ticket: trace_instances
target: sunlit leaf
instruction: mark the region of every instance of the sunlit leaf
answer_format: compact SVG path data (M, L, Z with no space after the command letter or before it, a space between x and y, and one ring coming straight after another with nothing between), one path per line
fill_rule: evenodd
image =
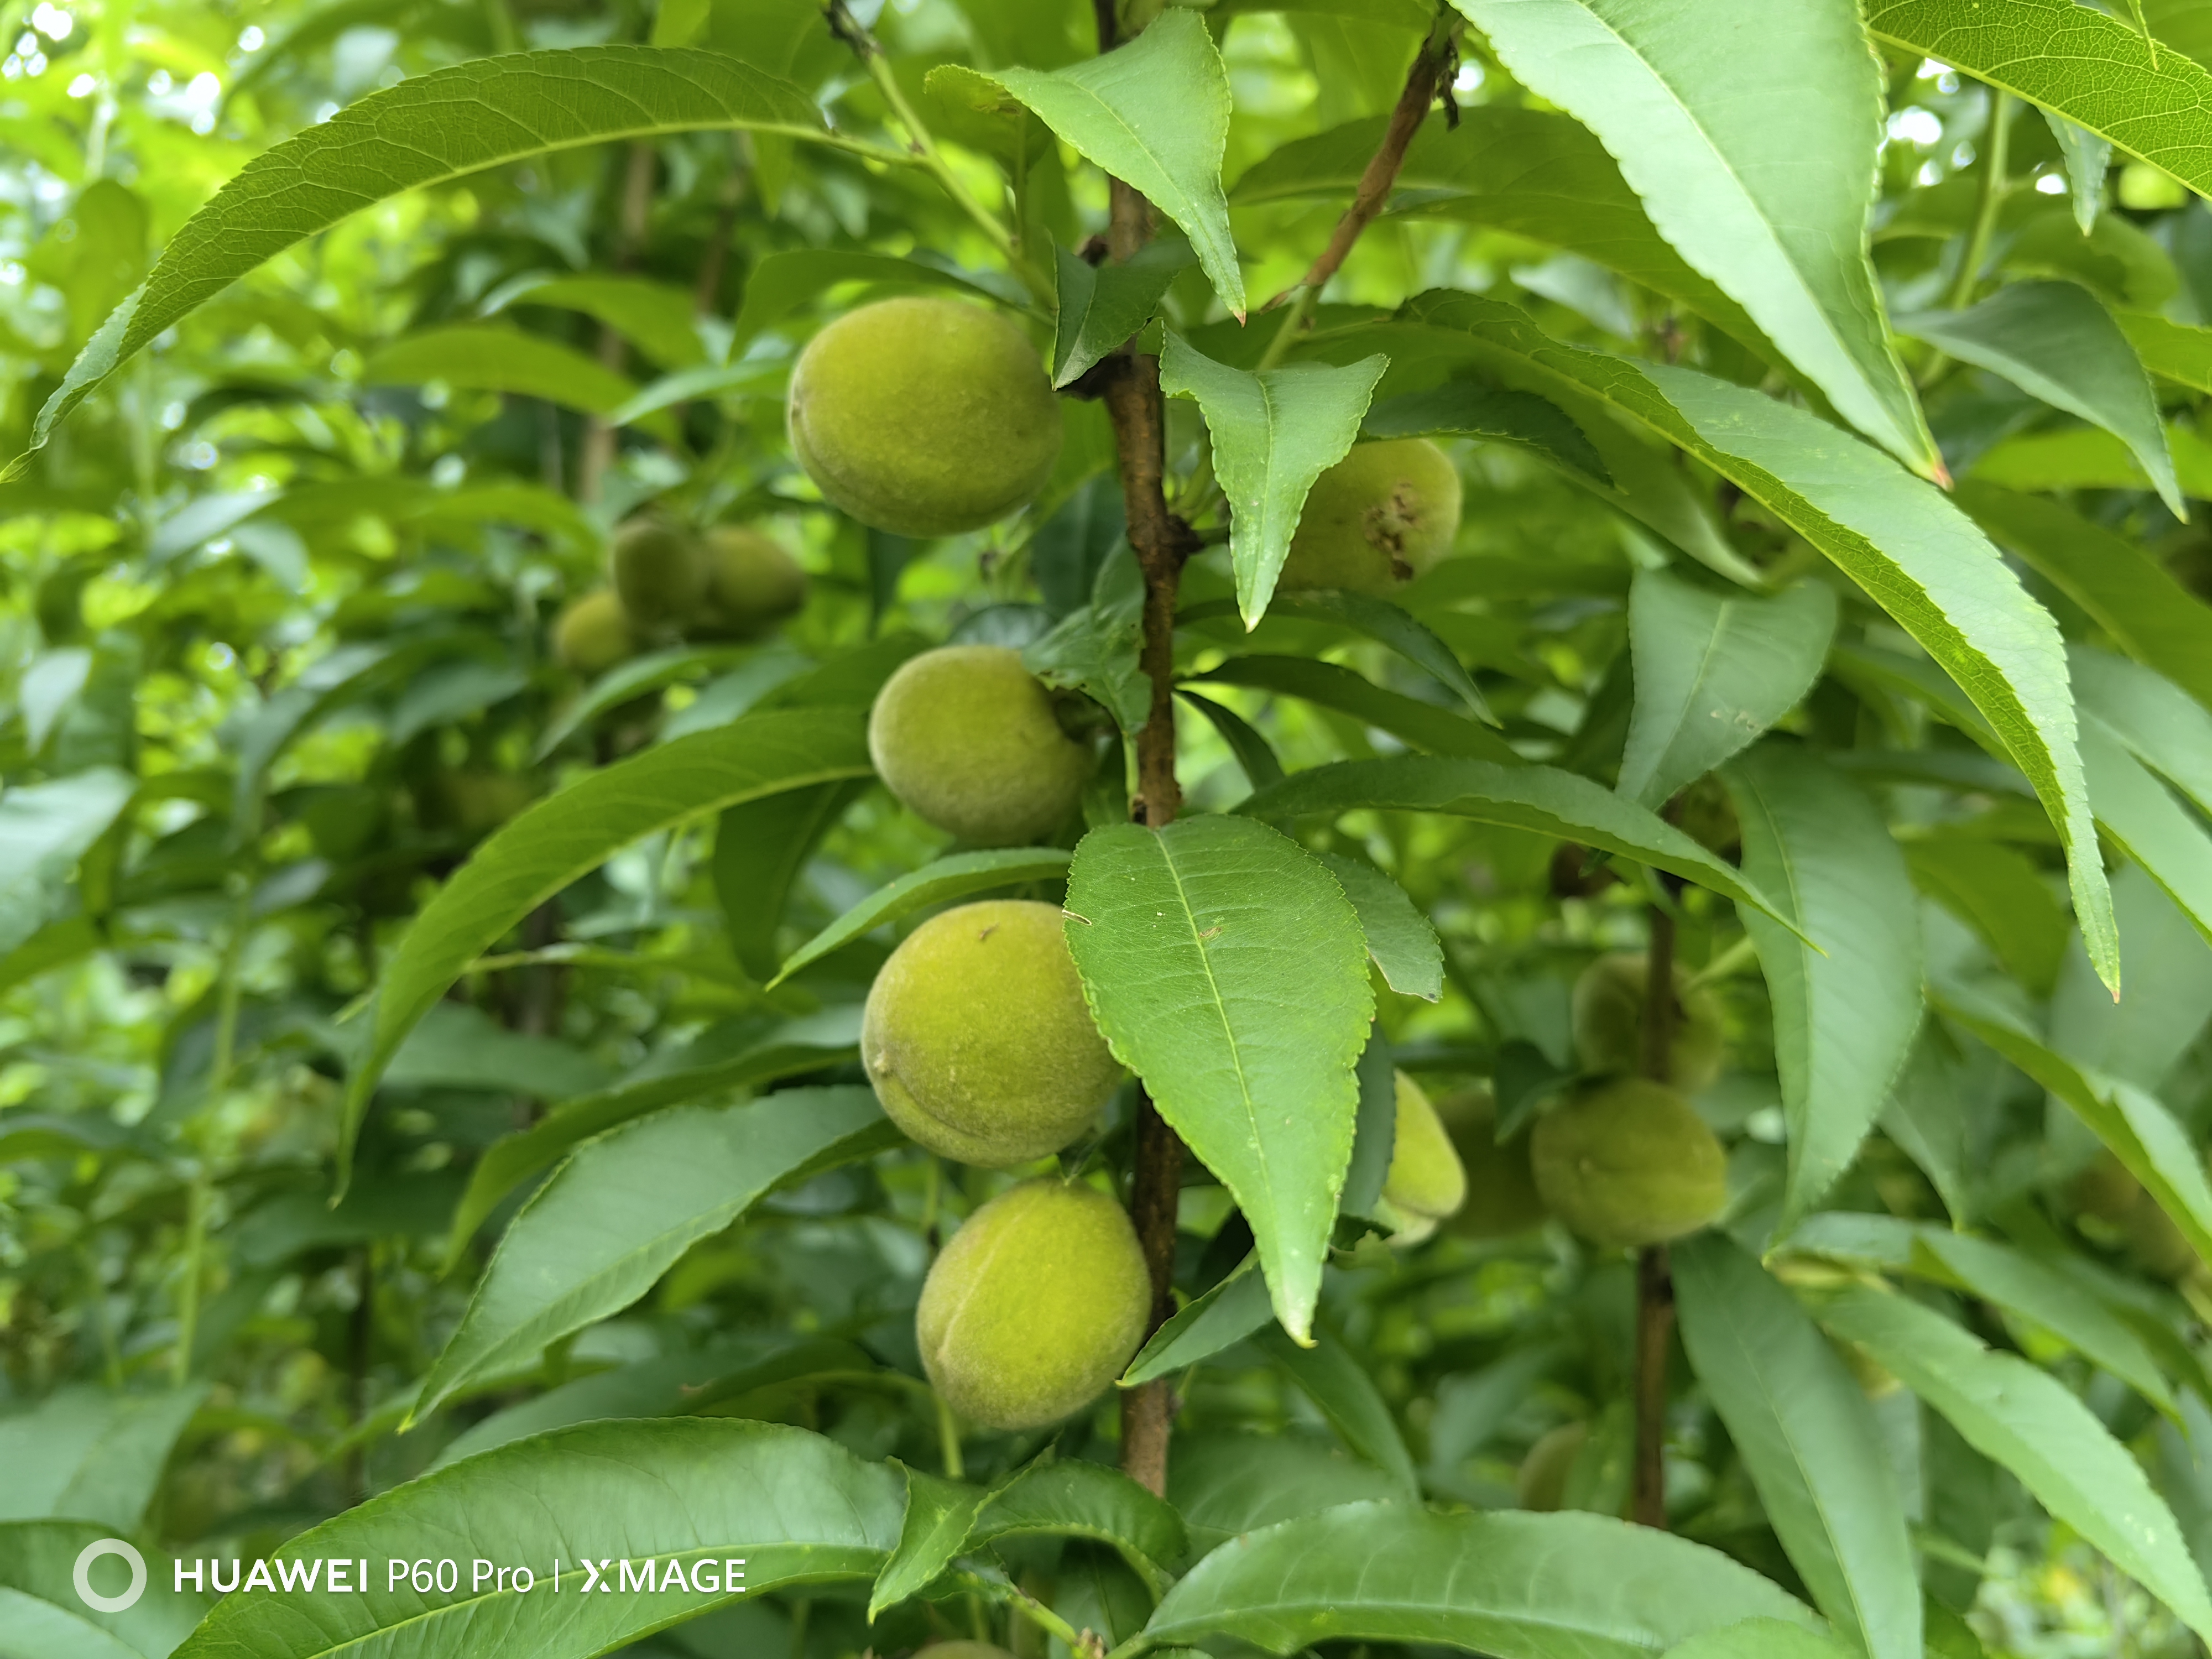
M424 1383L413 1415L426 1415L473 1379L527 1364L550 1342L635 1302L694 1243L722 1231L778 1183L866 1155L899 1139L867 1088L848 1088L787 1091L754 1103L724 1108L679 1107L626 1126L581 1146L510 1224L458 1328Z
M1881 75L1851 0L1820 0L1792 7L1784 27L1756 0L1722 0L1691 9L1649 9L1627 0L1455 0L1521 82L1584 122L1607 147L1658 228L1690 264L1736 300L1793 363L1822 389L1847 420L1919 471L1933 474L1942 465L1910 382L1890 343L1863 231L1867 204L1875 191L1883 94ZM1717 41L1757 40L1759 74L1747 80Z
M1790 1135L1788 1177L1781 1225L1785 1229L1824 1194L1849 1166L1880 1113L1907 1057L1921 1015L1919 918L1905 862L1872 800L1850 779L1796 746L1777 741L1756 748L1725 774L1742 833L1744 872L1765 891L1786 896L1802 938L1755 911L1744 912L1744 924L1757 948L1773 1006L1775 1054Z
M32 448L44 446L58 423L109 374L165 330L273 255L378 200L524 157L609 141L708 128L740 128L814 138L826 131L817 109L799 88L729 58L695 50L605 46L478 58L423 74L368 95L253 159L175 234L143 285L103 323L40 412L32 433Z
M1352 1068L1366 1042L1373 1005L1358 916L1328 870L1284 835L1245 818L1189 817L1158 831L1130 824L1093 830L1079 847L1069 876L1067 936L1093 1012L1116 1057L1139 1074L1163 1116L1231 1193L1253 1229L1278 1320L1294 1338L1305 1341L1352 1143L1357 1093Z
M1902 1296L1855 1289L1820 1305L1818 1316L1831 1332L1858 1345L1947 1419L1969 1443L2012 1472L2051 1513L2073 1528L2201 1634L2212 1627L2212 1599L2168 1507L2154 1492L2135 1459L2075 1395L2025 1359L1989 1347L1961 1327Z
M1357 438L1374 389L1389 363L1378 356L1341 368L1309 363L1252 373L1212 361L1170 332L1161 360L1161 384L1167 396L1192 398L1198 403L1211 436L1214 469L1228 502L1238 607L1249 629L1267 613L1308 493L1322 472L1344 458Z

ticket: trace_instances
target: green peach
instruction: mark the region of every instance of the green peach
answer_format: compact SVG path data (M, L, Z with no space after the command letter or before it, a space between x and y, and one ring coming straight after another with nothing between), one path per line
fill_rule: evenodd
M727 525L711 527L702 539L707 574L702 625L697 631L740 639L756 637L804 607L808 584L805 571L782 544L759 530L748 526Z
M912 1659L1014 1659L1014 1656L1006 1650L988 1643L969 1640L957 1640L932 1644L917 1650Z
M489 834L528 807L534 795L528 780L514 775L490 770L452 769L441 772L433 781L427 816L435 825L457 829L473 838Z
M1577 1420L1556 1427L1538 1439L1525 1455L1516 1478L1516 1503L1523 1510L1554 1513L1565 1506L1568 1486L1576 1462L1591 1437L1589 1424Z
M886 681L871 711L867 739L875 769L895 796L929 823L979 847L1019 845L1048 834L1073 817L1095 763L1092 752L1062 729L1053 694L1022 665L1019 653L1007 647L978 645L943 647L911 659Z
M1144 1336L1151 1306L1151 1284L1134 1229L1118 1201L1088 1187L1042 1179L1017 1186L977 1209L947 1244L926 1277L917 1310L916 1332L923 1366L938 1395L960 1416L987 1427L1011 1431L1043 1426L1063 1419L1097 1398L1123 1370Z
M1091 1015L1055 906L1025 901L987 901L957 907L931 918L902 941L879 970L865 1005L860 1045L866 1067L885 1112L915 1141L944 1156L981 1167L1006 1167L1042 1158L1066 1146L1091 1126L1121 1073Z
M1278 582L1280 592L1336 587L1376 595L1388 594L1431 568L1451 549L1462 514L1462 482L1448 455L1426 438L1357 444L1343 459L1321 474L1308 496Z
M617 529L610 545L610 568L612 583L624 611L639 631L649 634L690 627L698 622L707 595L708 571L698 540L683 527L653 514L631 518Z
M1637 1073L1642 1068L1642 1035L1648 978L1645 956L1635 953L1614 953L1595 960L1578 979L1572 994L1572 1024L1576 1047L1585 1069L1596 1073ZM1675 1002L1668 1082L1691 1094L1709 1086L1720 1073L1724 1053L1724 1033L1720 1003L1709 988L1692 988L1692 974L1678 961L1673 973Z
M1470 1238L1496 1238L1516 1236L1539 1225L1547 1216L1530 1166L1530 1138L1525 1128L1501 1146L1495 1139L1496 1104L1490 1089L1478 1085L1449 1093L1437 1103L1437 1109L1462 1161L1467 1180L1467 1200L1449 1223L1452 1231Z
M799 463L829 501L866 526L910 537L941 536L983 527L1031 501L1049 478L1061 444L1061 415L1037 352L1018 326L994 310L939 297L884 300L850 312L818 332L800 355L791 380L787 410L790 439Z
M1437 1109L1421 1087L1403 1072L1395 1073L1395 1113L1393 1154L1382 1193L1386 1218L1394 1224L1395 1243L1410 1245L1431 1236L1440 1223L1457 1212L1467 1200L1467 1174Z
M618 597L611 589L601 588L574 599L560 612L552 628L555 655L563 665L585 676L597 677L634 655L638 646L631 624Z
M1601 1249L1634 1248L1659 1243L1697 1231L1719 1214L1726 1201L1726 1155L1717 1139L1685 1097L1673 1088L1638 1078L1622 1078L1585 1091L1541 1115L1532 1133L1531 1157L1536 1184L1547 1207L1580 1237Z

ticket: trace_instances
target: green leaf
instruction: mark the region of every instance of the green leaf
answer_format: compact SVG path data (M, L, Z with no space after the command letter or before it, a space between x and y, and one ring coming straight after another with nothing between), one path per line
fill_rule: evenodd
M129 775L112 768L100 768L43 783L16 786L0 793L0 957L29 940L52 917L61 888L76 863L109 829L130 803L137 784Z
M2075 744L2074 715L2058 630L1978 531L1937 491L1802 410L1688 370L1606 356L1550 342L1516 310L1474 295L1432 294L1412 301L1400 317L1439 335L1461 337L1502 368L1516 364L1545 385L1593 392L1720 472L1804 536L1896 619L1972 698L2040 798L2068 853L2075 902L2094 964L2109 986L2118 979L2118 943Z
M1094 265L1056 246L1058 307L1052 363L1052 384L1056 390L1065 388L1135 335L1151 319L1170 283L1196 258L1188 243L1174 237L1150 240L1127 260Z
M1343 713L1414 746L1434 753L1519 765L1521 757L1498 733L1431 703L1374 685L1352 668L1310 658L1258 654L1231 658L1197 678L1199 681L1249 687L1293 697Z
M204 1383L155 1394L125 1395L84 1384L66 1384L33 1404L0 1417L0 1466L8 1469L8 1480L0 1485L0 1522L59 1517L99 1522L112 1531L137 1534L173 1446L208 1393Z
M1350 591L1316 589L1278 595L1273 602L1270 613L1279 617L1330 623L1364 635L1387 647L1458 696L1479 718L1494 726L1498 720L1465 667L1432 629L1390 601ZM1196 623L1236 614L1231 601L1203 601L1178 613L1178 623ZM1510 755L1510 749L1501 743L1497 746Z
M1905 860L1877 808L1855 782L1792 744L1770 743L1753 750L1725 775L1743 834L1742 869L1766 891L1788 896L1802 938L1753 910L1742 918L1759 954L1773 1009L1775 1050L1790 1136L1788 1179L1780 1226L1785 1230L1826 1193L1850 1164L1905 1063L1921 1016L1922 946L1917 901Z
M386 1081L394 1086L411 1088L459 1088L518 1095L541 1101L560 1102L611 1085L613 1072L566 1042L507 1028L482 1009L451 1001L435 1003L404 1042L387 1069Z
M175 1659L212 1659L246 1652L271 1659L314 1659L382 1650L416 1659L479 1659L495 1652L527 1652L544 1659L586 1659L738 1598L719 1589L660 1588L673 1564L696 1583L719 1583L724 1560L742 1559L745 1597L793 1585L868 1581L899 1540L902 1501L897 1473L802 1430L737 1419L587 1424L502 1447L397 1487L290 1540L274 1553L277 1561L415 1559L434 1536L465 1538L464 1554L534 1568L535 1590L471 1582L465 1570L455 1590L386 1589L386 1574L374 1567L363 1590L335 1595L301 1590L232 1595L218 1604ZM654 1592L582 1595L578 1561L653 1562ZM553 1594L549 1569L564 1563L560 1595Z
M1768 1519L1820 1609L1872 1659L1917 1659L1922 1651L1921 1593L1905 1510L1880 1427L1856 1379L1788 1291L1724 1235L1709 1234L1678 1243L1671 1261L1684 1343L1694 1369L1745 1465Z
M1432 1002L1440 1000L1443 979L1442 948L1433 925L1394 879L1370 863L1327 853L1316 854L1337 878L1358 915L1369 955L1392 990Z
M484 300L482 309L486 316L517 304L574 310L591 317L627 337L643 356L665 371L703 365L708 356L696 325L697 307L693 295L685 288L636 276L600 275L561 276L538 271L502 284Z
M1360 1502L1253 1532L1203 1559L1165 1597L1144 1632L1153 1646L1225 1635L1279 1655L1335 1638L1443 1644L1512 1659L1648 1659L1704 1629L1763 1616L1808 1630L1820 1628L1814 1613L1766 1579L1715 1551L1660 1531L1589 1514L1506 1512L1440 1515L1390 1504Z
M605 142L702 129L739 128L820 139L827 133L814 102L798 88L726 56L688 49L601 46L483 58L420 75L368 95L252 159L174 234L143 285L102 324L39 413L30 447L42 447L61 420L112 372L167 329L275 254L380 199L529 156Z
M1183 1307L1156 1331L1132 1360L1119 1385L1130 1389L1197 1364L1245 1339L1267 1323L1272 1313L1265 1276L1256 1272L1258 1257L1249 1256L1225 1279Z
M752 1103L721 1108L678 1107L627 1125L580 1146L509 1224L457 1328L423 1385L411 1418L419 1419L475 1379L531 1363L548 1343L634 1303L693 1244L723 1230L773 1187L866 1155L898 1139L867 1088L787 1091Z
M2069 669L2083 707L2106 725L2131 751L2184 791L2201 809L2212 812L2212 711L2185 693L2177 682L2153 670L2078 642L2069 649Z
M1131 824L1095 830L1079 845L1069 876L1067 935L1091 1009L1116 1058L1141 1077L1160 1114L1230 1191L1252 1227L1279 1321L1295 1339L1305 1342L1352 1143L1358 1094L1352 1069L1367 1040L1373 1005L1358 916L1329 872L1285 836L1245 817L1188 817L1158 831Z
M2133 347L2144 368L2152 374L2200 392L2212 392L2212 329L2174 322L2148 313L2124 310L2114 313L2115 320Z
M937 1579L966 1544L975 1513L987 1495L981 1491L905 1468L907 1489L905 1512L898 1546L884 1564L871 1591L867 1613L871 1623L880 1612L915 1595Z
M1115 1548L1158 1596L1185 1560L1188 1547L1183 1523L1172 1507L1121 1472L1097 1463L1070 1459L1033 1464L992 1492L978 1509L963 1548L975 1549L1005 1537L1047 1535L1088 1538Z
M2094 714L2084 713L2081 746L2099 823L2122 851L2142 867L2209 940L2212 940L2212 840L2197 818L2176 801L2163 784L2132 757L2117 735Z
M2153 482L2123 441L2101 428L2084 424L2050 428L2007 437L1981 453L1967 470L1969 479L1993 486L2034 494L2085 489L2149 491ZM2183 495L2192 501L2212 497L2212 447L2184 423L2168 422L2164 434Z
M2060 115L2205 193L2212 191L2212 72L2178 51L2160 51L2147 34L2101 11L2066 0L2010 0L2000 9L1984 8L1972 0L1869 0L1866 27L1875 39L1948 64Z
M1129 45L1056 71L1006 68L988 74L1085 159L1135 188L1185 232L1201 266L1225 307L1242 322L1247 303L1220 179L1232 101L1227 71L1203 20L1194 14L1170 7Z
M1387 1473L1404 1495L1413 1498L1419 1491L1416 1469L1382 1392L1338 1336L1327 1335L1310 1347L1299 1347L1278 1327L1261 1331L1256 1346L1304 1391L1328 1419L1348 1449Z
M82 1550L113 1534L110 1524L72 1518L0 1522L0 1650L9 1659L165 1659L190 1636L208 1604L206 1597L172 1588L170 1561L160 1551L144 1549L148 1592L122 1613L103 1613L85 1603L75 1588L76 1563ZM125 1587L123 1565L112 1562L94 1570L94 1586L103 1594L119 1595Z
M777 1342L741 1338L577 1376L477 1420L442 1449L430 1466L434 1469L531 1436L599 1419L670 1417L699 1413L719 1399L828 1371L869 1371L877 1362L850 1342L817 1338Z
M1836 624L1835 593L1820 582L1806 582L1771 599L1717 592L1657 569L1639 572L1631 592L1629 620L1636 696L1618 787L1620 793L1656 811L1679 791L1746 747L1798 702L1819 677Z
M1645 9L1629 0L1455 0L1522 83L1584 122L1607 146L1660 231L1692 265L1732 296L1850 422L1923 474L1940 472L1941 460L1887 331L1866 238L1866 207L1875 195L1884 87L1852 0L1814 0L1792 8L1784 27L1756 0L1708 0L1695 9ZM1747 79L1715 41L1759 40L1759 74Z
M2174 1398L2146 1344L2117 1312L2068 1272L2064 1261L2033 1256L1998 1242L1934 1224L1913 1223L1886 1215L1831 1212L1808 1218L1786 1241L1787 1248L1910 1276L1972 1294L2047 1332L2123 1380L2164 1410L2174 1410Z
M2061 906L2036 865L2018 850L1978 837L1917 838L1903 846L1915 883L1981 933L2007 971L2038 996L2049 994L2072 929Z
M1109 555L1097 573L1091 603L1071 612L1023 651L1024 664L1049 686L1082 690L1113 714L1124 734L1133 737L1149 718L1153 684L1139 666L1140 624L1144 594L1141 575L1132 556L1118 550Z
M349 1170L351 1146L379 1078L406 1034L474 958L538 906L633 841L703 813L803 787L870 775L861 711L830 708L767 712L662 745L588 775L511 821L479 847L418 916L378 981L372 1038L350 1073L340 1139L340 1179Z
M629 401L639 389L632 380L574 347L502 326L465 324L428 330L400 340L372 354L362 368L362 380L369 385L422 385L434 381L459 389L489 391L537 398L603 416ZM674 427L665 420L639 422L672 435Z
M1944 1316L1899 1296L1861 1289L1844 1293L1820 1308L1820 1320L1832 1334L1857 1344L1947 1419L1969 1443L2012 1472L2052 1516L2068 1524L2201 1635L2212 1629L2212 1599L2172 1516L2131 1455L2076 1396L2026 1359L1993 1350Z
M1035 882L1055 883L1064 878L1072 854L1060 848L1027 848L962 853L948 855L890 882L856 904L793 953L770 982L771 988L806 966L874 930L928 906L953 901L975 893Z
M1653 226L1606 148L1579 122L1555 112L1489 104L1462 108L1457 127L1429 121L1414 135L1398 175L1393 211L1465 219L1587 258L1684 306L1765 359L1778 356L1741 307L1687 264ZM1389 117L1379 114L1286 144L1245 171L1230 197L1237 207L1312 197L1350 198L1382 142Z
M572 735L601 714L634 699L702 673L763 658L743 647L678 646L633 658L601 675L580 696L548 721L533 753L539 761L554 753ZM804 659L777 658L777 665L796 672L807 666Z
M821 300L825 292L845 282L863 282L883 286L944 289L1002 302L1005 297L972 276L932 264L884 254L848 249L801 248L768 253L750 270L733 325L731 351L733 360L752 339L799 310Z
M2123 1319L2052 1262L2039 1260L1989 1239L1935 1226L1915 1227L1913 1272L1924 1278L1939 1278L2042 1328L2136 1389L2146 1400L2170 1413L2176 1409L2173 1396L2147 1346ZM1925 1264L1931 1259L1939 1271L1931 1273Z
M1395 1478L1317 1434L1183 1431L1176 1436L1170 1469L1169 1494L1184 1519L1195 1550L1203 1555L1232 1540L1282 1522L1313 1516L1345 1504L1364 1502L1405 1503Z
M1448 436L1510 442L1527 449L1563 471L1608 488L1614 483L1602 456L1570 416L1547 399L1468 381L1454 381L1437 387L1390 398L1370 408L1359 434L1364 441Z
M2138 544L2052 501L2014 493L1969 480L1959 484L1955 497L1999 544L2013 551L2093 617L2124 650L2209 704L2212 704L2212 608L2176 580Z
M774 794L725 809L717 824L713 872L731 946L741 967L757 981L777 973L777 939L792 890L825 836L872 782L849 779Z
M858 1017L851 1008L836 1008L792 1021L738 1021L711 1030L693 1042L678 1046L606 1090L564 1102L529 1128L501 1136L477 1158L453 1218L444 1267L450 1273L468 1242L507 1194L538 1172L553 1164L579 1142L666 1105L739 1091L857 1059Z
M2187 1131L2159 1101L2133 1084L2093 1076L2042 1042L2011 1012L1984 1000L1972 999L1954 985L1929 997L1936 1012L1978 1038L2071 1109L2150 1194L2204 1261L2212 1262L2212 1188Z
M1753 1620L1697 1636L1668 1651L1664 1659L1855 1659L1856 1650L1826 1635L1770 1620Z
M1252 373L1207 359L1170 331L1159 365L1163 392L1170 397L1190 397L1198 403L1211 436L1213 465L1231 513L1231 553L1237 576L1237 605L1249 630L1266 614L1309 492L1320 474L1350 453L1388 360L1376 355L1341 368L1307 363Z
M1337 763L1296 773L1281 784L1257 792L1237 809L1257 817L1334 815L1362 809L1443 813L1568 840L1653 866L1775 916L1794 929L1796 925L1764 892L1694 841L1654 814L1582 776L1543 766L1504 767L1480 760L1399 756L1382 760Z
M2187 517L2157 404L2144 365L2111 313L2085 288L2063 281L2030 281L2011 283L1965 312L1920 313L1898 320L1899 331L1928 342L1949 355L2009 380L2032 396L2112 433L2129 447L2177 518Z
M1177 686L1176 695L1206 718L1231 751L1251 787L1257 788L1279 781L1286 775L1266 738L1233 710L1191 691L1187 685Z
M2110 163L2112 148L2109 142L2057 114L2045 111L2045 121L2058 145L2068 179L2071 204L2076 225L2085 238L2092 233L2103 206L2103 185Z

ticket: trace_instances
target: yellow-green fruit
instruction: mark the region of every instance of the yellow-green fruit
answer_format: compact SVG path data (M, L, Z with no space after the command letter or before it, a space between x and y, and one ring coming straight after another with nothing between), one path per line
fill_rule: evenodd
M951 646L911 658L885 683L872 709L867 739L874 767L893 794L927 821L978 847L1020 845L1048 834L1073 816L1095 763L1091 750L1068 736L1057 718L1053 695L1022 664L1018 652L1001 646Z
M1545 1112L1532 1132L1532 1166L1539 1190L1547 1207L1580 1237L1601 1248L1630 1248L1659 1243L1697 1231L1719 1214L1726 1201L1726 1158L1719 1142L1686 1098L1676 1090L1641 1079L1626 1077L1589 1091Z
M979 1208L946 1245L925 1279L917 1311L917 1338L924 1369L940 1397L959 1415L986 1427L1012 1431L1057 1423L1097 1397L1123 1370L1142 1339L1152 1301L1148 1275L1133 1227L1116 1200L1087 1187L1042 1179L1018 1186Z
M744 639L761 634L803 607L808 589L805 570L781 544L757 529L738 526L717 526L708 530L702 539L707 578L702 630Z
M434 782L429 816L434 822L458 829L471 836L487 835L527 808L534 796L528 781L514 775L491 771L450 770L441 773Z
M1384 595L1430 568L1449 551L1460 525L1462 484L1449 458L1428 439L1410 439L1356 445L1343 460L1322 473L1307 498L1277 586L1282 591L1335 587Z
M693 626L699 621L707 595L708 569L698 539L683 527L647 514L626 521L616 532L611 546L610 568L613 586L623 609L635 627L648 633Z
M1388 1219L1395 1224L1394 1243L1414 1244L1433 1234L1438 1224L1460 1210L1468 1194L1466 1172L1438 1113L1422 1088L1401 1071L1395 1074L1395 1115L1393 1154L1381 1194Z
M1538 1226L1547 1216L1530 1167L1529 1135L1524 1129L1502 1146L1495 1139L1496 1110L1494 1097L1487 1087L1478 1086L1455 1091L1437 1102L1437 1109L1461 1159L1467 1182L1467 1200L1449 1222L1450 1231L1473 1239L1515 1237Z
M975 1641L962 1640L933 1644L918 1650L913 1659L1015 1659L1008 1650L989 1644Z
M1575 1462L1590 1438L1589 1424L1578 1421L1555 1427L1535 1442L1525 1455L1516 1479L1516 1502L1522 1510L1553 1513L1563 1507Z
M552 640L556 654L562 664L580 674L597 677L629 659L636 651L636 641L629 618L617 594L604 587L580 597L564 608L555 621Z
M1120 1079L1121 1071L1091 1018L1063 932L1062 913L1054 905L1024 901L987 901L956 908L932 918L902 942L877 975L865 1006L860 1041L866 1067L887 1115L915 1141L944 1156L982 1167L1006 1167L1044 1157L1064 1147L1089 1128Z
M1572 993L1572 1024L1576 1047L1583 1066L1593 1073L1632 1073L1641 1070L1643 1028L1648 975L1645 956L1617 952L1593 962L1578 980ZM1720 1004L1709 988L1691 988L1691 973L1678 962L1672 975L1674 992L1668 1083L1692 1094L1710 1085L1719 1074L1723 1057L1724 1036Z
M849 312L817 334L799 356L789 384L788 421L792 445L802 465L829 501L866 525L910 537L946 535L988 526L1033 500L1050 476L1061 441L1061 415L1036 351L1018 327L995 311L945 299L899 297Z

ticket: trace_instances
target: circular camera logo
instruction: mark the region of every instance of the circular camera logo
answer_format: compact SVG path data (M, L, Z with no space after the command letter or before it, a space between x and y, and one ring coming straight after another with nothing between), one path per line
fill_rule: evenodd
M76 1559L73 1573L73 1585L81 1600L93 1610L111 1613L125 1612L139 1601L149 1581L146 1565L139 1552L125 1540L112 1538L99 1540L87 1546ZM109 1556L118 1556L128 1563L131 1577L127 1589L118 1595L101 1595L91 1587L90 1569L94 1562Z

